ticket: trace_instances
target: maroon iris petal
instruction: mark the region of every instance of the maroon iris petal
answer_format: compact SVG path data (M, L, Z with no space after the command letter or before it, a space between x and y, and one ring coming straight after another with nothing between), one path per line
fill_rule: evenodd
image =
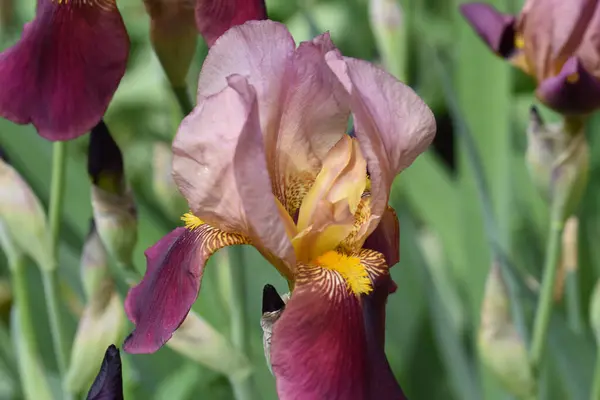
M242 24L250 20L260 20L267 19L266 9L264 0L198 0L196 6L196 22L198 29L207 43L209 47L213 45L217 38L227 31L231 27Z
M363 247L369 249L374 250L384 255L387 263L390 267L393 266L399 262L399 222L395 210L389 206L384 213L377 227L366 240Z
M19 124L33 123L40 135L50 140L69 140L84 134L100 121L125 71L129 48L129 41L125 27L114 0L73 0L60 3L50 0L38 0L35 20L25 25L21 39L17 44L0 54L0 116Z
M514 45L515 32L514 28L515 20L515 16L500 13L491 5L484 3L468 3L460 6L460 11L476 32L494 52L505 58L509 58L515 50Z
M588 73L577 57L572 57L566 61L558 75L547 79L540 83L536 91L537 96L546 104L558 112L565 114L586 114L591 112L600 107L600 82L595 77Z
M114 345L110 345L106 351L100 370L87 395L87 400L123 400L122 369L121 361L119 351Z
M138 285L130 290L125 301L125 310L130 320L137 326L125 341L123 348L127 353L152 353L158 350L164 343L170 339L173 333L182 323L197 298L204 265L203 252L200 248L200 236L197 230L191 231L181 226L171 232L146 251L147 269L143 279Z
M386 275L377 280L373 292L367 296L363 297L362 301L364 322L367 342L367 352L371 366L368 370L370 382L377 382L377 384L371 385L370 398L375 399L404 399L406 398L401 388L397 382L394 376L384 352L385 332L385 311L388 295L394 292L397 287L389 275Z
M306 276L299 276L296 287L280 319L275 323L272 337L271 360L279 397L283 400L302 400L325 399L337 400L404 399L403 395L391 372L383 351L383 344L378 342L372 326L365 330L365 323L372 323L370 313L367 321L363 316L362 300L349 292L344 282L327 271L323 271L318 279L313 271ZM385 301L369 303L370 308L385 307ZM373 321L380 321L379 315L373 315Z

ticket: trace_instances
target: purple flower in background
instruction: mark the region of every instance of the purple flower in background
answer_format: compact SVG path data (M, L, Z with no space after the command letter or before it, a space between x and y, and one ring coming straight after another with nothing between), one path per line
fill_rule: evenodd
M399 261L398 219L388 204L393 179L430 145L436 129L432 112L412 90L369 62L341 56L326 33L297 46L284 25L270 21L251 21L229 30L212 45L198 80L198 105L182 123L173 144L173 170L175 180L192 211L184 216L185 226L176 229L146 251L147 269L143 280L129 292L125 305L127 314L136 327L124 344L125 352L152 353L168 341L184 319L197 298L204 267L211 254L225 246L247 244L254 246L287 280L293 292L273 330L270 357L280 399L398 399L404 397L390 369L383 348L386 298L395 288L388 269ZM354 120L356 138L345 134L351 112Z
M520 14L516 16L500 13L490 5L483 3L468 3L461 6L461 12L477 33L493 51L536 79L538 83L536 94L541 101L558 112L565 114L587 114L600 107L600 2L596 0L527 0Z
M125 72L129 49L129 39L115 0L38 0L35 19L25 25L21 39L12 47L0 53L0 115L18 124L32 123L43 137L50 140L67 140L75 138L85 133L98 123L104 114Z

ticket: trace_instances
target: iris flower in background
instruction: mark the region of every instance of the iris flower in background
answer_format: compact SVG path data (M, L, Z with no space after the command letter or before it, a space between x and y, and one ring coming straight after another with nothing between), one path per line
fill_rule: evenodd
M107 349L98 374L90 389L86 398L88 400L123 400L122 368L120 354L118 349L114 345L110 345Z
M587 114L600 107L600 2L596 0L527 0L520 14L516 16L500 13L490 5L483 3L468 3L461 6L461 12L477 33L494 52L536 79L538 84L536 94L541 101L558 112L565 114Z
M228 30L210 49L199 78L197 108L182 122L173 144L175 180L192 211L184 216L185 226L177 228L146 251L147 271L141 283L129 292L125 305L128 316L137 327L124 343L124 350L131 353L150 353L158 350L181 324L197 297L204 267L210 255L228 245L252 244L288 280L292 293L284 311L272 330L271 361L281 399L299 398L402 398L402 392L391 372L383 350L386 298L396 288L387 270L398 261L398 219L388 203L393 178L429 146L436 131L432 112L412 90L369 62L341 56L326 33L297 47L285 26L271 21L252 21ZM355 128L355 139L345 134L351 112Z
M100 121L125 72L129 49L129 39L115 0L95 0L91 1L77 0L38 0L35 19L25 25L20 41L0 54L0 115L18 124L32 123L42 137L51 140L69 140L84 134Z

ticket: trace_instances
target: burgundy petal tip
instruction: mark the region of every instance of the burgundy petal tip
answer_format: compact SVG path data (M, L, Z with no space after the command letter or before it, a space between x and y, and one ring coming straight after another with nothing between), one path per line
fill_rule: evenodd
M459 8L459 11L483 41L496 53L505 58L511 57L515 51L514 42L515 31L514 30L515 17L511 15L502 13L495 9L492 5L478 2L462 4Z
M130 354L152 354L159 350L172 336L171 334L163 340L157 341L152 340L148 335L140 335L133 331L125 340L123 344L123 351Z

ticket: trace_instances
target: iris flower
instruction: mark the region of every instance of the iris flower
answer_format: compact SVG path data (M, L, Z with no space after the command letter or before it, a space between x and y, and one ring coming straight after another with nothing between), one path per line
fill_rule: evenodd
M146 251L147 269L143 280L129 292L125 305L128 316L137 327L124 343L124 350L131 353L151 353L161 348L183 321L197 297L205 264L212 253L226 246L251 244L287 279L292 295L272 333L271 361L280 398L379 399L403 397L383 353L385 306L387 295L395 289L388 268L398 262L398 219L388 203L393 178L429 146L435 133L435 121L429 108L412 90L381 69L365 61L343 57L326 33L298 46L284 25L270 21L251 21L228 30L210 49L199 78L197 108L183 120L173 144L173 176L191 211L183 216L186 225L175 229ZM355 139L345 133L351 113L355 129Z
M115 0L38 0L35 19L25 25L20 41L0 54L0 116L20 124L32 123L42 137L51 140L69 140L84 134L100 121L125 71L129 49L129 39Z
M461 12L479 35L494 52L536 79L538 84L536 92L539 99L553 109L564 114L588 114L600 106L600 2L596 0L527 0L520 14L516 16L500 13L490 5L483 3L469 3L461 6Z

